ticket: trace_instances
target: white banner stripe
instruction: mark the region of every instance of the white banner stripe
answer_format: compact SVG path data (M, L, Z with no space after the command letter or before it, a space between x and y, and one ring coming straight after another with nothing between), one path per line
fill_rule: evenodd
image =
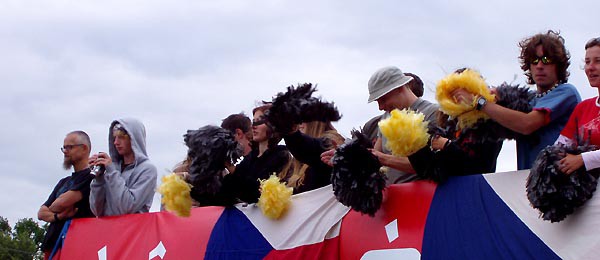
M340 228L339 223L350 209L337 201L333 193L332 186L330 185L324 187L292 196L292 202L290 207L286 213L278 220L274 220L264 216L259 208L253 204L244 207L239 204L235 206L248 217L248 218L261 233L274 249L281 250L294 248L300 246L313 244L321 242L326 238L338 237Z
M526 180L529 174L529 170L522 170L522 171L487 174L483 175L486 180L499 196L508 206L530 229L534 233L560 257L564 259L597 259L600 254L600 195L597 190L594 196L575 212L562 221L557 223L542 220L539 216L539 212L531 206L527 198L526 187Z

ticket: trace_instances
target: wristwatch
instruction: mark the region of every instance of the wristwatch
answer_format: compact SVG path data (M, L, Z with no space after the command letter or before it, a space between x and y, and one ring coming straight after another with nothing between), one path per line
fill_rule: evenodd
M479 96L481 97L478 97L476 104L476 110L480 111L487 103L487 101L483 96Z

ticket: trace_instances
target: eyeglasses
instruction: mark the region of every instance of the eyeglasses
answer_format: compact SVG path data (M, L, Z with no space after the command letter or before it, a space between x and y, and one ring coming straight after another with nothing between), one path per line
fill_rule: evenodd
M530 63L533 65L537 65L540 61L545 65L554 63L552 62L554 61L550 58L546 56L541 56L543 57L537 57L533 59Z
M266 123L267 121L265 119L261 119L259 120L253 121L252 124L253 128L255 126L258 126Z
M59 149L63 152L70 151L72 149L77 146L81 146L85 144L75 144L73 145L65 145Z

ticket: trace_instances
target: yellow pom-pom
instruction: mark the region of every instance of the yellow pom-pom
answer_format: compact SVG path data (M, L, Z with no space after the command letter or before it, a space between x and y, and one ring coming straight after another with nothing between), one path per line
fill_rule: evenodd
M184 181L182 177L173 173L162 177L162 184L158 187L158 192L162 194L162 203L168 211L173 212L177 215L181 217L186 217L190 216L192 201L190 193L191 189L191 185Z
M468 69L460 73L453 73L447 76L438 82L436 90L436 98L440 106L440 110L451 117L458 118L459 127L464 128L470 128L480 119L490 119L487 115L481 111L475 110L475 104L468 104L454 100L452 92L457 89L464 89L467 91L476 95L482 96L489 102L494 102L495 98L490 92L484 80L479 73L473 70Z
M258 201L257 206L261 209L262 213L268 217L273 219L277 219L286 211L289 206L291 202L291 197L293 189L280 182L279 178L275 175L271 175L268 180L260 180L261 195Z
M387 139L386 147L391 150L393 155L404 156L409 156L427 145L429 137L427 130L428 123L424 119L424 114L405 109L401 110L394 109L391 113L392 116L379 122L379 127L382 133Z

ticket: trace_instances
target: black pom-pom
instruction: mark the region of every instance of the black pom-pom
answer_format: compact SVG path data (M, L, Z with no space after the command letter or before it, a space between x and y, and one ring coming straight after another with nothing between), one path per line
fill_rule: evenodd
M386 184L386 179L385 175L379 172L381 165L378 159L367 149L372 147L372 143L366 136L355 130L352 131L353 139L349 142L344 144L337 148L333 160L332 183L334 193L338 201L356 211L373 216L381 206L383 199L383 190Z
M196 130L188 130L184 137L184 141L188 148L188 157L190 161L189 172L190 178L190 182L193 186L191 194L194 199L198 201L203 201L208 197L215 195L221 189L222 174L226 162L233 163L241 156L243 152L241 147L230 131L216 126L209 125Z
M600 173L600 169L595 169L588 171L583 167L568 175L559 170L559 163L561 159L565 157L566 153L573 154L577 154L597 149L593 146L585 145L572 148L562 145L549 146L540 152L530 172L527 182L527 196L532 206L540 211L540 215L544 220L548 220L552 222L557 222L561 221L592 197L597 185L597 180Z
M496 88L496 104L507 108L525 113L528 113L532 111L532 107L530 103L535 96L535 92L531 91L528 87L521 87L518 85L511 85L505 82ZM479 120L473 128L477 132L476 136L478 136L481 142L486 141L496 142L506 139L513 140L522 135L503 126L492 120Z
M296 87L292 86L288 86L286 93L279 93L273 99L271 108L264 114L271 127L277 132L286 134L292 131L294 125L304 122L317 121L330 122L337 121L342 117L333 103L325 102L318 98L312 97L312 95L316 90L310 82L304 84L300 84Z
M496 88L496 103L504 107L526 113L531 112L532 108L530 101L531 102L535 96L535 92L531 91L528 87L521 87L518 85L511 85L505 82Z
M337 109L334 105L334 103L324 102L318 99L313 98L311 103L308 103L304 105L300 115L301 121L302 122L320 121L325 122L333 122L337 121L341 119L341 115Z

